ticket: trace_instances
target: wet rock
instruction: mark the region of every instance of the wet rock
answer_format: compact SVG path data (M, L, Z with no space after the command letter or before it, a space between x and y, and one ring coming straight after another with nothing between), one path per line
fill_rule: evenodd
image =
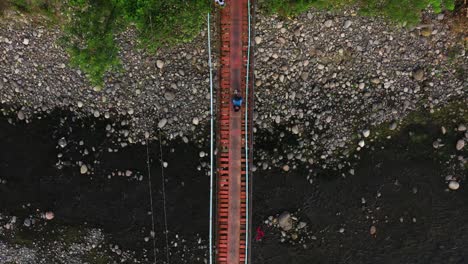
M307 223L303 222L299 222L298 227L297 225L297 229L302 229L306 227L307 225Z
M49 211L44 214L46 215L44 215L46 220L53 220L55 216L55 214L51 211Z
M299 127L296 125L292 127L291 130L293 134L299 134Z
M25 118L25 114L24 116L23 110L22 112L21 110L17 112L17 118L20 120L24 120Z
M459 139L456 144L456 149L459 151L463 149L465 145L465 141L463 139Z
M278 223L281 228L285 231L288 231L292 229L293 227L293 221L291 216L289 212L286 211L279 215L278 219Z
M81 174L86 174L88 172L88 168L84 163L82 166L81 164L80 171Z
M31 225L31 219L29 218L27 218L25 219L23 224L25 225L23 226L30 227Z
M458 182L453 180L451 180L448 185L449 189L454 190L458 190L460 186Z
M360 146L358 147L362 147L361 148L365 146L365 141L364 140L360 140L358 144Z
M370 133L370 130L369 129L365 129L362 133L365 138L369 137Z
M65 138L63 137L59 139L58 144L61 148L65 148L67 146L67 142Z

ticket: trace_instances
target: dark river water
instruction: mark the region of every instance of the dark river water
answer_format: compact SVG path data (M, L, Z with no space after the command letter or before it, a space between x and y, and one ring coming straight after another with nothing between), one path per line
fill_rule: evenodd
M279 170L261 171L254 174L253 227L262 226L267 232L262 242L253 242L253 263L468 263L468 195L462 183L459 191L448 191L445 179L449 165L441 164L432 147L433 138L437 136L437 129L429 125L404 128L400 135L383 143L377 143L375 149L363 151L355 169L355 175L344 178L337 172L319 172L312 185L306 181L307 171L300 169L287 173ZM50 210L55 213L54 225L101 227L112 242L137 252L150 249L150 243L144 242L143 237L148 236L151 223L146 164L146 146L136 144L110 152L119 142L117 136L107 135L105 127L113 121L80 120L67 112L57 112L31 123L19 122L13 125L8 122L6 117L0 117L0 179L6 180L7 184L0 184L0 213L24 217L36 209L43 211ZM205 169L197 169L207 158L199 158L199 147L176 141L163 145L163 158L168 164L164 171L165 175L167 218L170 237L180 235L190 240L197 236L207 239L208 222L209 180ZM268 216L280 213L285 210L296 212L308 224L309 238L305 244L280 243L278 230L264 226L263 222ZM159 165L159 142L154 141L149 144L157 236L162 236L164 223L161 169ZM87 175L80 174L79 161L84 162L93 174ZM57 142L63 136L68 143L62 149ZM377 231L374 237L369 234L370 226L375 226ZM131 171L131 176L118 176L117 171L124 172ZM179 255L173 254L171 263L178 263ZM115 129L126 129L119 124ZM465 175L457 175L464 180Z

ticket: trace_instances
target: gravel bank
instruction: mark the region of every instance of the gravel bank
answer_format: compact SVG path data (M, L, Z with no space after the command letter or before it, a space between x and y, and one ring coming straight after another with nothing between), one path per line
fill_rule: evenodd
M385 122L394 122L390 127L395 128L399 120L420 106L431 108L443 105L452 100L467 100L466 74L459 75L467 70L467 56L462 49L457 49L457 39L450 31L446 18L428 13L424 25L410 29L404 29L381 19L356 16L351 9L335 14L311 11L293 20L284 21L278 18L258 15L256 27L255 75L256 79L256 131L262 134L280 132L278 142L283 142L283 149L269 154L259 149L256 155L258 168L283 167L286 171L302 163L320 167L335 167L339 159L347 156L350 149L367 147L366 135L372 134L372 127ZM49 112L56 108L65 108L84 116L120 120L129 127L126 131L112 130L121 137L120 141L137 142L158 133L153 129L158 127L170 138L183 137L184 141L207 138L204 128L208 122L208 74L206 44L204 31L194 42L151 55L137 48L135 33L132 29L118 36L124 71L107 75L104 87L92 87L80 71L68 65L68 55L57 43L61 35L60 28L40 26L30 18L10 14L0 22L0 102L12 107L19 119L29 121L39 112ZM298 144L289 144L292 137Z

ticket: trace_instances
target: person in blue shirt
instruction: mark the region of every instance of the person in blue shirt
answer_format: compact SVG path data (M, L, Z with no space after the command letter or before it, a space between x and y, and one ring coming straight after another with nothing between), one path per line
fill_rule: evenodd
M236 92L232 100L235 113L236 111L237 113L240 109L243 101L243 98Z

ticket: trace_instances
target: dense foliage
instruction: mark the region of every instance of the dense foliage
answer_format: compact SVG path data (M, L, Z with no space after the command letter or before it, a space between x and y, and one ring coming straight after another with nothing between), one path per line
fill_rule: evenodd
M65 27L66 33L65 42L69 47L73 64L78 65L90 78L95 85L101 83L104 73L110 69L118 67L119 61L117 57L118 51L114 38L117 33L130 25L135 25L139 33L139 40L143 47L153 51L163 45L171 45L190 41L200 30L210 9L210 0L126 0L69 0L67 14L70 19Z
M276 13L288 17L297 15L312 7L331 9L334 9L352 5L358 7L363 14L372 15L382 15L390 18L396 21L408 24L415 24L419 22L421 11L430 5L437 14L445 10L453 10L455 6L455 0L259 0L259 4L262 9L269 13Z

